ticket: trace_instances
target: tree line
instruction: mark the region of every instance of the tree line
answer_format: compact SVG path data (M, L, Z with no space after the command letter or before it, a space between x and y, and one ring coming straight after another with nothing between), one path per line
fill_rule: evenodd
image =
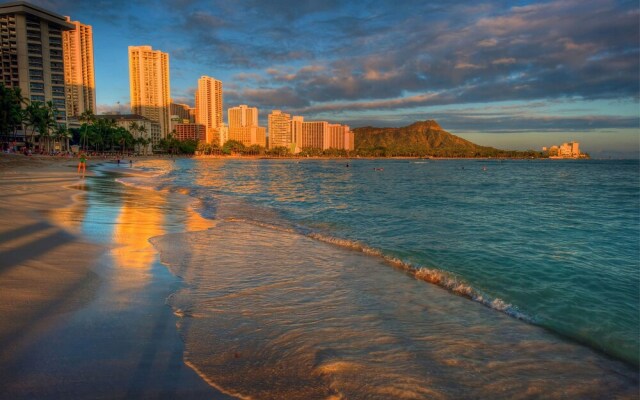
M34 139L37 133L41 151L52 152L56 144L68 149L71 134L64 124L58 124L57 119L59 113L52 101L43 102L37 101L30 101L22 96L20 88L7 87L0 83L0 140L3 144L3 148L9 147L9 143L16 142L18 138L18 130L24 130L25 146L31 149L35 143Z
M24 137L24 149L35 150L37 145L39 152L52 153L57 146L59 151L70 151L70 143L78 144L82 151L133 153L147 154L152 141L144 125L133 122L129 124L128 129L118 125L115 120L96 116L92 111L84 111L78 119L82 123L80 127L75 129L68 129L66 124L58 122L59 112L52 101L43 102L30 100L22 96L21 89L17 87L8 87L0 83L0 139L3 149L8 149ZM19 135L20 130L23 134Z
M36 139L40 152L51 153L56 147L62 151L70 149L70 142L77 143L82 151L147 154L151 151L178 154L201 154L226 155L273 156L280 157L293 155L287 147L278 147L270 149L258 145L246 146L239 141L229 140L222 146L191 140L178 140L171 133L154 144L144 125L132 121L127 128L118 125L115 120L96 116L90 111L83 112L79 118L81 128L69 130L66 125L58 122L59 113L52 102L31 101L23 97L19 88L7 87L0 83L0 140L5 150L18 140L18 131L24 131L24 144L27 149L35 149ZM510 151L478 146L469 147L452 145L447 146L431 147L400 135L377 144L356 141L356 149L352 151L333 149L321 149L305 148L295 156L304 157L351 157L355 156L370 157L451 157L537 158L545 156L540 152L532 151Z

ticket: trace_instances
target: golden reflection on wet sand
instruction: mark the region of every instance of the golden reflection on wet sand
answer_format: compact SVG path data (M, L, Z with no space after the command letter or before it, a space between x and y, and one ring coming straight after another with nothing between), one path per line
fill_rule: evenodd
M263 399L350 398L386 399L390 398L441 399L468 398L601 398L606 394L630 399L638 385L624 365L607 359L589 349L558 338L537 327L522 322L400 273L374 257L328 245L294 233L266 228L235 220L220 221L214 230L165 236L152 240L161 252L162 261L188 285L171 297L170 303L180 318L179 329L185 341L185 359L213 385L231 393Z
M126 268L149 269L155 256L154 251L151 245L148 241L149 238L163 234L165 231L163 227L164 215L159 209L164 203L164 199L159 196L154 196L153 205L141 208L136 205L126 201L122 203L119 212L113 232L113 243L117 246L112 251L117 267Z

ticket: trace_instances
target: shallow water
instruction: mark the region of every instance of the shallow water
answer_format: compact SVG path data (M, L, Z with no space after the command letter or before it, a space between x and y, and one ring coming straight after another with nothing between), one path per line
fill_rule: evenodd
M605 359L587 348L570 343L535 327L417 280L373 257L354 251L336 248L295 233L264 228L240 221L222 221L210 230L162 236L152 240L173 273L184 278L186 287L172 296L168 302L180 317L179 330L186 344L185 360L216 385L229 393L261 399L300 398L468 398L523 398L540 396L546 398L600 398L612 395L633 395L636 388L634 373L622 364Z
M181 319L179 330L186 340L187 361L213 384L233 393L260 398L313 398L342 395L348 398L566 397L591 398L638 395L637 370L576 343L580 342L636 365L638 354L638 162L527 162L429 161L419 164L406 161L350 161L349 169L340 161L209 160L147 161L139 166L157 174L154 179L126 178L127 183L159 190L187 193L199 201L198 210L217 224L213 229L157 237L154 243L173 272L185 278L187 286L169 300ZM448 290L424 282L419 279L435 282Z

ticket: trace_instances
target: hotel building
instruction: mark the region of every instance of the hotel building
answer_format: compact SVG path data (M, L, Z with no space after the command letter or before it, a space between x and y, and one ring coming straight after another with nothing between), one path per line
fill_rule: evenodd
M196 140L203 143L206 139L206 128L203 124L187 123L177 123L174 128L174 137L179 140Z
M555 145L548 148L543 146L542 150L548 154L550 158L578 158L583 157L580 151L578 142L568 142L558 146Z
M311 121L307 122L302 122L302 148L312 148L325 150L330 149L345 150L349 151L354 149L354 135L349 126L337 124L330 124L325 121Z
M273 110L268 116L269 146L270 150L277 147L283 147L290 148L292 143L291 130L291 116L278 110Z
M129 46L129 64L131 108L133 114L137 114L159 123L161 130L161 137L165 137L170 131L170 92L169 69L169 55L158 50L154 50L149 46Z
M63 41L64 71L66 90L66 109L68 118L78 118L84 111L90 111L95 114L96 112L96 102L94 68L94 55L93 48L92 27L81 23L77 21L72 21L67 16L66 21L72 24L76 27L72 30L64 31L62 35Z
M303 139L302 141L303 133L303 128L304 118L301 116L293 116L291 122L291 130L292 146L291 144L292 153L296 154L302 152L302 147Z
M194 123L195 119L190 106L186 104L174 103L172 102L170 106L170 112L172 119L178 119L182 123Z
M206 76L202 76L198 81L198 85L195 98L196 118L196 122L205 126L207 130L206 142L222 147L225 141L223 125L223 93L222 82L213 78Z
M329 148L344 150L354 150L354 135L349 126L345 125L337 124L329 124Z
M328 128L329 124L325 121L310 121L308 122L303 122L302 127L302 148L311 148L324 150L329 148L329 139Z
M8 87L19 87L23 97L31 101L47 102L51 100L57 112L57 119L59 123L66 123L65 78L65 70L63 52L63 32L75 29L74 25L70 23L62 16L22 1L0 4L0 82Z
M349 126L337 124L330 124L325 121L304 121L304 118L300 116L291 116L278 110L274 110L268 117L269 139L269 148L286 147L291 153L296 154L301 152L304 148L326 150L330 149L345 150L354 150L354 134L350 130Z
M229 140L233 140L241 142L246 146L258 145L264 147L266 146L266 128L258 126L258 109L255 107L248 107L246 104L235 107L228 108Z

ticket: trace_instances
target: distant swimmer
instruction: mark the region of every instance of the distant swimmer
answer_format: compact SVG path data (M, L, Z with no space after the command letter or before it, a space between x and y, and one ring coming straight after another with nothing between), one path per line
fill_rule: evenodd
M346 165L347 169L349 167L349 163L347 163Z
M487 171L487 167L485 166L484 165L482 170L484 171Z
M375 167L374 170L377 171L383 171L384 169L383 168L379 168Z

